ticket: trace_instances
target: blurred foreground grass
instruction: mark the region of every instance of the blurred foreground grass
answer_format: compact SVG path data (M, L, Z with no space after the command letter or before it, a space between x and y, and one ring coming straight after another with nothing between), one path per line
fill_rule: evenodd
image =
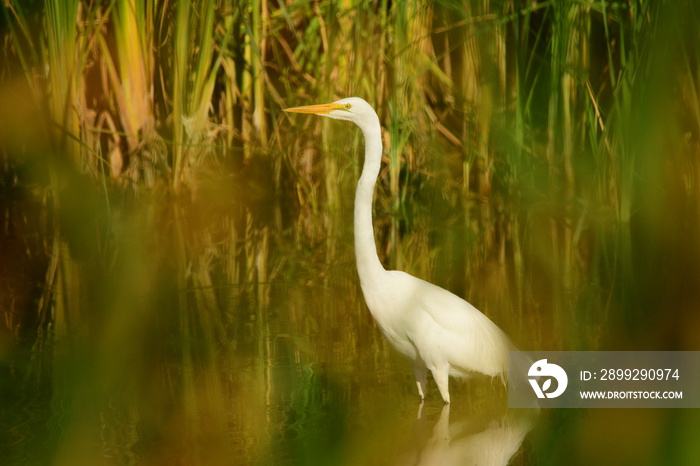
M700 297L700 127L698 6L693 2L525 2L318 2L134 1L48 1L8 1L3 7L3 59L0 71L0 258L0 349L4 392L33 399L17 406L8 394L4 410L11 413L29 404L41 417L4 446L11 458L30 454L27 438L45 433L37 462L92 464L97 456L113 464L132 461L136 451L144 463L214 463L238 453L246 464L268 456L285 435L271 427L289 420L269 410L278 391L292 390L298 405L321 399L327 388L312 367L352 367L369 354L378 365L391 354L374 329L355 286L350 225L352 190L361 165L359 132L317 119L287 118L279 109L355 95L372 102L383 121L386 156L377 193L375 229L385 265L404 269L463 295L503 326L526 349L697 350ZM309 365L304 373L275 374L280 360Z

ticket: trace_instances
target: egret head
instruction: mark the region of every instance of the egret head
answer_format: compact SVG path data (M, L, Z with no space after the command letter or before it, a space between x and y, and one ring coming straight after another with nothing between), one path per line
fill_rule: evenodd
M378 122L378 118L376 113L372 107L363 99L356 97L351 97L342 99L332 103L290 108L284 109L285 112L289 112L313 114L319 115L341 120L351 121L362 127L364 122L369 123Z

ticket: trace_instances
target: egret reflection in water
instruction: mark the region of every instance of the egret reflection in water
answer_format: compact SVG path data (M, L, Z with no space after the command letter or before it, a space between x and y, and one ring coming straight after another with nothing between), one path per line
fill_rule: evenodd
M396 464L457 466L462 465L505 466L517 455L526 436L534 426L539 412L538 410L497 410L485 414L465 413L450 416L450 405L446 404L442 409L437 420L429 429L429 433L423 441L417 442L400 457ZM423 403L420 404L417 423L426 423Z

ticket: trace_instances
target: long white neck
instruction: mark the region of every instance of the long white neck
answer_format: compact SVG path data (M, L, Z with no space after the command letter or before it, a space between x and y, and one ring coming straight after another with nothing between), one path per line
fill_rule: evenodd
M372 218L372 211L374 188L380 169L382 152L381 129L378 118L375 123L361 126L365 142L365 157L363 170L357 185L354 210L354 237L357 268L362 288L365 292L373 284L378 283L380 275L385 271L378 257L375 242Z

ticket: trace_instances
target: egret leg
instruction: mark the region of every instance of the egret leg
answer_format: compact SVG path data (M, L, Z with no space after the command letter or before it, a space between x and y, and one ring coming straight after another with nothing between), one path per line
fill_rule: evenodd
M413 368L415 380L420 398L423 400L425 399L426 390L427 370L425 367L418 364L414 364Z
M442 368L432 368L431 371L434 379L438 387L440 393L445 403L450 403L449 386L449 375L447 367Z

